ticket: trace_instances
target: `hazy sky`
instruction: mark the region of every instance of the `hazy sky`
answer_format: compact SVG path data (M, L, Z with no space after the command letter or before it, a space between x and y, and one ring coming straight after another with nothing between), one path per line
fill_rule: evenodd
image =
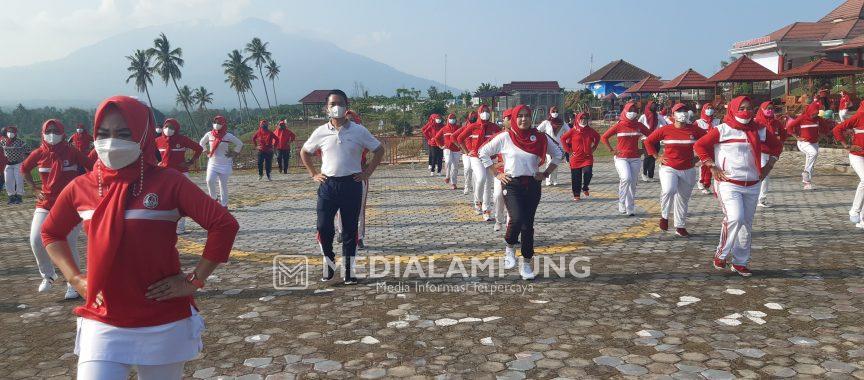
M734 42L764 35L795 21L815 21L844 1L778 0L755 1L749 0L704 1L666 0L477 0L473 1L349 0L283 1L273 0L74 0L0 0L0 68L60 58L79 48L127 30L193 19L206 19L229 25L252 16L280 24L285 30L330 41L347 50L367 56L408 73L444 82L444 53L448 56L447 83L463 88L474 88L481 82L505 83L514 80L558 80L564 87L573 88L589 72L589 57L593 54L595 69L613 60L622 58L656 75L669 79L691 67L707 76L719 69L719 61L728 57L728 50Z

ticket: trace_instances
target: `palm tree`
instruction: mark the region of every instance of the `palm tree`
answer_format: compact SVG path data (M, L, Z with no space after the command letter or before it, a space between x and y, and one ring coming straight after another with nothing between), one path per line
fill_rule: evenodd
M164 82L167 87L169 80L173 83L180 97L181 91L176 81L182 77L180 69L184 64L182 57L182 49L178 47L172 50L170 43L164 33L160 33L160 36L154 40L154 47L147 50L147 54L155 58L155 63L154 68ZM184 105L184 107L190 120L194 133L197 134L197 128L188 107Z
M246 105L247 116L249 112L248 105L245 101L245 92L251 89L251 81L257 79L254 74L253 69L246 64L238 49L235 50L228 54L228 58L222 64L226 78L225 82L229 84L230 87L236 91L238 98L238 103L242 111L244 103Z
M267 100L268 108L272 108L269 101L269 97L266 86L265 78L261 67L271 59L271 53L267 49L268 43L262 42L260 38L256 37L246 45L245 51L251 54L247 59L253 60L259 71L259 73L265 92L265 96Z
M184 85L180 90L176 98L176 104L184 106L184 107L188 107L194 104L193 95L193 91L188 85Z
M206 106L213 103L213 93L209 92L205 87L202 86L194 90L193 97L194 104L197 104L199 111L206 109Z
M145 50L136 49L132 55L126 57L130 64L127 70L130 74L125 83L128 83L134 79L136 89L140 92L145 92L152 111L153 107L148 88L152 83L154 68L151 66L150 57Z
M278 107L278 103L276 95L275 81L278 77L280 73L280 67L274 60L269 60L269 61L265 68L267 69L267 76L271 81L271 86L273 90L274 94L274 102Z

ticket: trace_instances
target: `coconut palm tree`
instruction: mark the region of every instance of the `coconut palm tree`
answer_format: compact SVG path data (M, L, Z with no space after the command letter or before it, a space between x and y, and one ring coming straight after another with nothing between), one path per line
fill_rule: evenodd
M202 86L194 90L193 97L194 104L197 104L199 111L205 110L207 105L213 103L213 93L209 92L205 87Z
M262 42L260 38L256 37L246 45L245 51L251 55L246 60L253 60L259 71L259 73L265 92L268 108L272 108L270 104L268 92L266 87L266 83L262 68L264 64L268 62L271 58L271 54L267 49L268 43Z
M180 88L180 92L178 94L176 98L176 104L181 106L188 107L194 104L193 93L192 89L188 85L184 85L184 86Z
M182 48L178 48L172 49L169 41L164 33L160 33L160 36L154 40L154 47L149 49L147 53L155 59L154 68L167 87L169 81L172 81L179 96L181 92L177 82L182 76L180 68L185 64L182 58ZM194 132L197 134L197 128L188 106L184 106L191 123Z
M150 57L145 50L136 49L132 55L126 57L130 64L127 70L130 74L125 81L128 83L134 79L136 89L140 92L144 92L148 98L148 102L152 111L152 101L149 92L149 87L152 83L154 69L151 65Z
M228 54L228 58L222 64L226 78L225 82L237 93L240 108L243 109L243 105L246 105L247 116L249 112L248 105L245 100L245 93L247 90L251 91L251 81L258 78L254 74L253 69L247 65L239 50L236 49Z
M276 97L275 79L277 79L280 73L280 66L273 60L269 60L265 68L267 69L267 76L271 81L271 86L273 90L274 94L274 104L278 106L277 95Z

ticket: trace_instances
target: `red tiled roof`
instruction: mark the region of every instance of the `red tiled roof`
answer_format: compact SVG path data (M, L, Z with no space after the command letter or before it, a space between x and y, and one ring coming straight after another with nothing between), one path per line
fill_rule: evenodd
M838 76L854 74L864 72L864 68L857 67L835 62L823 58L786 71L781 74L784 77L800 77L823 76Z
M584 84L602 81L638 81L652 75L646 71L631 64L621 59L611 62L579 81L580 84Z
M858 49L864 47L864 35L853 38L841 45L829 48L823 51L829 52L842 51L853 50Z
M714 88L715 85L706 81L706 77L691 68L686 71L659 88L663 90L699 89L707 89Z
M561 91L561 88L557 81L513 81L513 82L502 85L501 91L505 92L516 91L541 91L545 90L552 91Z
M725 67L706 80L708 82L750 82L759 81L780 80L779 76L770 70L752 60L748 56L743 56Z
M818 21L823 22L831 22L840 19L845 20L864 17L864 0L847 0Z
M331 90L314 90L300 100L300 103L306 104L315 103L326 103L328 94Z
M657 78L653 76L648 76L632 86L625 91L625 93L651 93L664 92L660 88L664 83Z

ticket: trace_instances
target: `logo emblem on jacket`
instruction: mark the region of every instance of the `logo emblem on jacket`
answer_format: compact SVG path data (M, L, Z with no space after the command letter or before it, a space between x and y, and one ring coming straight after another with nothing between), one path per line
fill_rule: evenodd
M143 202L143 204L145 208L150 209L155 209L158 205L158 196L154 193L149 193L144 197Z
M531 135L529 139L531 142L535 142L537 139L536 135Z

